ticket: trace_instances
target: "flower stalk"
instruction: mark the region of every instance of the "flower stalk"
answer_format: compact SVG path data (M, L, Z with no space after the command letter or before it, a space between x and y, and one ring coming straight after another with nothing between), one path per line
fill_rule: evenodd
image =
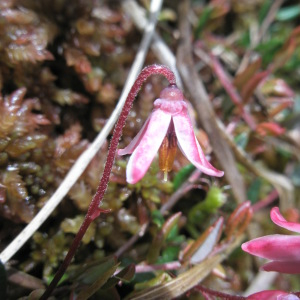
M108 212L98 208L101 202L108 186L109 178L113 165L117 148L121 134L133 102L141 87L148 77L152 75L162 75L169 81L170 85L176 85L176 79L174 74L170 69L165 66L157 65L151 65L144 68L139 75L132 87L127 97L125 104L118 120L115 126L108 153L107 158L102 176L96 192L89 206L87 213L83 222L71 245L69 250L65 258L52 281L41 298L41 300L48 299L62 277L74 256L77 249L78 248L83 237L93 220L94 220L99 216L101 212Z

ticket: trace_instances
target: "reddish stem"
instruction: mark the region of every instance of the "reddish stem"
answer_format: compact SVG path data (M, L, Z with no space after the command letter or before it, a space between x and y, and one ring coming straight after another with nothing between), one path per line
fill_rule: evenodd
M257 202L252 206L253 212L256 212L265 207L269 205L275 201L277 199L279 195L277 191L275 189L263 199Z
M217 291L210 289L201 285L198 285L194 288L202 293L204 293L212 296L222 298L220 299L233 300L242 300L246 299L246 297L240 296L232 295Z
M94 219L98 217L102 211L99 207L100 203L102 200L106 191L109 180L109 178L114 161L117 148L122 131L131 108L132 104L142 85L149 76L157 74L164 75L171 85L176 85L176 79L174 74L170 69L165 66L155 65L151 65L144 68L139 75L133 85L129 93L119 118L115 126L108 153L102 177L99 184L96 192L89 206L87 213L83 222L71 245L69 250L65 258L47 289L40 299L43 300L47 299L55 288L69 265L85 233Z
M244 120L252 130L255 130L256 126L255 120L253 118L245 109L243 105L243 101L240 95L232 83L218 60L215 56L211 55L212 68L214 72L217 76L222 84L224 88L230 97L233 103L236 105L240 112Z

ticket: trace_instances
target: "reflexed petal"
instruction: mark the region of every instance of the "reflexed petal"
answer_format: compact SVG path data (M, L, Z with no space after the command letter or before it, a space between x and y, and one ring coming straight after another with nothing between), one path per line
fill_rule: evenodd
M139 143L131 156L128 163L126 172L127 182L133 184L137 182L144 176L157 152L166 134L172 117L161 110L157 109L158 110L153 111L147 127L141 138Z
M265 290L267 291L262 291L251 295L246 298L248 300L290 300L297 300L299 299L296 295L288 293L284 291L276 290Z
M143 136L148 126L149 121L152 116L152 112L150 115L145 122L145 123L141 129L138 133L132 140L129 144L128 146L123 149L119 149L117 153L121 156L124 155L133 153L133 152L139 143Z
M266 264L262 267L263 270L268 271L273 271L282 273L293 274L300 274L300 260L298 261L273 261Z
M204 173L208 175L220 177L223 176L224 172L216 169L208 162L195 136L189 115L186 108L184 108L181 113L173 116L173 120L176 134L178 141L179 146L181 150L188 160Z
M278 207L274 207L271 211L270 215L273 222L277 225L291 231L300 233L300 224L298 223L292 222L288 222L281 214Z
M300 261L299 248L300 250L300 236L278 235L267 235L269 236L264 236L250 241L242 244L242 249L250 254L269 259L273 260L284 261L292 261L290 260Z

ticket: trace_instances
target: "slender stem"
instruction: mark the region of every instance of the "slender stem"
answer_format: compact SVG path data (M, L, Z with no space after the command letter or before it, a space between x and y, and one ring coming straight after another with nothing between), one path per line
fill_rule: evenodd
M142 85L150 75L160 74L166 77L170 84L171 85L176 85L176 81L174 73L170 69L165 66L155 65L150 65L142 70L132 87L127 97L125 104L115 127L111 141L102 177L99 184L96 192L89 206L87 213L83 222L71 245L69 250L63 262L57 272L54 278L40 299L44 300L49 297L68 267L85 233L94 219L98 217L102 211L99 207L100 203L102 200L106 191L109 180L109 178L114 161L117 148L122 131L131 108L132 104Z
M242 300L246 299L245 297L241 296L232 295L217 291L210 289L201 285L198 285L194 288L197 290L206 294L228 300Z
M253 212L259 211L261 209L268 206L269 205L276 200L279 196L279 195L276 189L275 189L263 199L258 202L257 202L252 206Z
M215 56L211 55L211 64L212 68L217 76L221 82L224 88L232 100L239 110L243 118L248 125L252 130L255 130L256 126L255 122L253 118L245 109L243 105L243 101L240 95L230 80L228 75L223 68L218 60Z

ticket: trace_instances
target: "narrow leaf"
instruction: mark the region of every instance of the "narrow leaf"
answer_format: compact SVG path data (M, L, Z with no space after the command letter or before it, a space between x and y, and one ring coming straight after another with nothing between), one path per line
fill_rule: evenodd
M267 77L270 73L271 72L267 70L267 71L260 72L254 75L247 83L242 89L241 94L242 98L244 103L247 103L250 98L253 94L255 90L259 83Z
M78 295L77 300L84 300L90 298L97 290L101 288L114 273L116 270L118 266L119 265L115 265L102 274L101 277L96 280L93 284L82 289L80 293Z
M292 5L294 6L290 6L282 8L277 12L276 19L279 21L288 21L293 19L300 15L300 5Z
M195 169L195 166L191 164L189 164L178 171L174 178L173 182L174 186L174 190L177 190L189 176Z
M195 252L191 258L190 263L194 264L198 263L206 258L212 251L216 244L220 238L223 226L223 221L224 221L222 217L221 216L213 226L211 226L212 230L211 230L209 235L208 236L205 240Z
M241 73L237 74L233 82L234 86L238 89L241 89L249 80L259 69L261 66L262 59L260 58L256 60L248 65Z

